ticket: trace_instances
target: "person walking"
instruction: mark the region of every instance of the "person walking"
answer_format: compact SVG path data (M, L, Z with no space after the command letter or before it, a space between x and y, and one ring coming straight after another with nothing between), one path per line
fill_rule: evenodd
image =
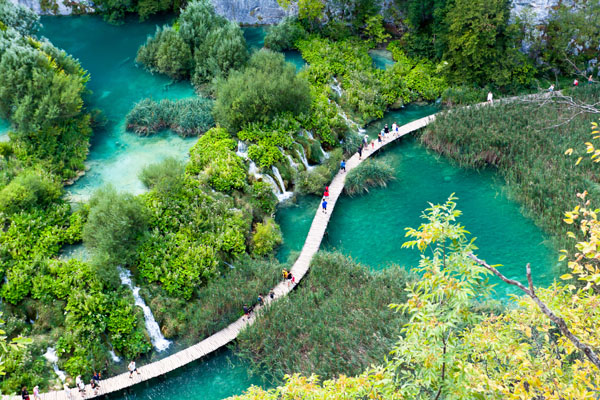
M95 382L96 386L100 387L99 382L101 378L101 374L95 371L94 372L92 378Z
M395 136L398 132L398 126L395 121L394 123L393 121L392 127L392 131L394 134Z
M372 149L374 149L375 142L374 138L371 142Z
M288 275L288 287L294 285L295 283L295 278L292 274L291 271Z
M288 273L287 269L284 269L282 270L283 280L286 280L287 278Z
M269 293L269 296L271 300L273 300L275 296L275 294L273 290L272 289Z
M259 294L257 299L258 303L261 307L264 305L264 300L262 296L262 294Z
M140 372L137 370L135 361L132 360L129 364L128 367L128 369L130 373L129 378L132 378L133 372L136 372L139 376Z
M327 185L325 188L324 194L324 198L325 196L326 198L329 197L329 189Z
M63 385L63 390L67 399L72 399L71 392L71 391L67 383L65 382Z
M548 91L551 93L554 92L555 86L554 84L551 84L549 88L548 87Z
M368 149L368 135L365 134L364 138L363 136L363 140L364 148L367 149Z
M343 158L340 164L340 167L341 171L346 172L346 163L344 159Z
M387 124L385 124L383 134L384 132L384 136L388 134L389 134L390 130L389 132L389 128Z
M594 83L593 76L591 73L588 78L588 84L592 84Z
M363 159L362 158L362 145L358 147L358 151L357 151L359 156L359 160Z
M327 202L325 198L323 198L322 205L322 210L324 214L327 214Z
M250 308L249 307L246 303L245 305L243 305L244 318L249 319Z
M98 389L99 387L93 377L92 377L90 381L90 385L92 390L94 390L94 394L97 395L98 393Z
M573 86L576 87L578 87L579 83L578 79L576 77L573 82Z
M41 399L39 391L39 387L37 384L33 389L34 400L39 400Z
M378 142L381 143L382 141L382 135L381 131L378 135Z
M27 388L24 386L21 391L22 400L30 400L29 394Z
M81 378L81 377L79 374L76 378L76 385L82 397L85 397L85 384Z
M490 92L488 92L487 99L488 104L493 105L493 94L490 90Z

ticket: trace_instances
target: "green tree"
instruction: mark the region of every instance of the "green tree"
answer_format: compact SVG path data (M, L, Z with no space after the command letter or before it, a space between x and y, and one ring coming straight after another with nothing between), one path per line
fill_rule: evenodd
M165 74L175 79L184 79L189 77L192 66L192 54L189 46L173 28L166 26L158 28L154 36L148 38L146 44L139 48L136 61L145 65L149 70Z
M217 85L217 97L213 113L216 121L231 132L236 132L246 125L253 122L263 122L267 123L282 113L290 112L293 116L308 111L310 104L310 93L308 83L303 79L297 76L295 67L285 62L283 55L266 50L262 50L253 54L247 66L241 71L233 71L227 80L221 80Z
M148 214L146 209L139 199L128 193L119 193L111 185L96 191L89 202L90 209L88 219L83 229L83 240L87 248L95 255L103 255L109 266L126 265L132 261L135 255L136 248L141 238L148 226Z
M270 27L265 37L264 42L264 46L274 51L281 51L293 49L298 40L306 38L307 33L304 28L297 19L289 17L284 19L277 25Z

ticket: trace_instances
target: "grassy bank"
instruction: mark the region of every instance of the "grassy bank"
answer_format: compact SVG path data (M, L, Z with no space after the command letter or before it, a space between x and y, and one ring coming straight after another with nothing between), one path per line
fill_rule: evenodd
M403 316L388 309L388 304L393 301L406 301L404 290L408 274L401 268L393 268L380 272L372 272L339 253L319 253L312 261L309 275L304 279L297 290L270 306L252 326L242 332L238 338L238 354L249 363L254 371L265 376L281 379L284 375L299 372L309 375L313 373L325 378L345 374L356 374L373 363L380 363L388 353L400 333L401 326L406 322Z
M421 137L421 141L428 147L445 156L457 161L462 166L475 168L494 167L505 180L512 196L541 227L556 237L563 237L568 228L562 221L562 214L577 204L576 193L587 189L593 202L600 200L600 188L597 184L597 175L590 160L584 160L576 167L574 158L563 155L568 148L580 146L590 139L590 122L597 118L597 114L578 114L578 110L568 106L555 98L542 102L527 102L517 101L483 108L455 109L450 113L439 114L435 121L427 127ZM575 101L591 104L597 102L600 95L600 86L585 86L569 93Z

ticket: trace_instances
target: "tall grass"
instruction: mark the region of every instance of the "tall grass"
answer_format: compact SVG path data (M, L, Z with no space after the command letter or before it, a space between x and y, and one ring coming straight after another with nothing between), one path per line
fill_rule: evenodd
M359 166L348 172L345 183L345 190L348 195L353 196L364 192L368 192L371 187L386 187L388 182L395 179L393 168L381 160L377 160L367 159L359 165Z
M576 193L588 190L593 203L600 204L600 191L598 171L588 159L576 167L574 158L563 155L568 148L581 146L590 139L590 122L598 119L598 115L580 114L556 101L548 101L543 104L515 101L490 107L456 109L449 113L440 114L425 130L420 140L433 150L457 161L464 166L478 168L493 166L503 176L512 195L532 217L538 225L556 237L559 245L566 244L565 233L569 230L562 220L563 213L577 205ZM569 93L577 100L595 104L600 96L600 87L589 86L578 88Z
M192 300L187 301L183 299L167 296L158 285L150 285L142 288L142 295L147 298L155 316L161 327L164 335L169 338L176 338L179 346L185 347L217 332L236 320L243 315L243 304L255 305L259 293L266 295L269 291L281 278L281 271L282 267L277 261L269 260L254 260L246 256L234 263L234 269L227 266L221 277L210 280L208 284L198 289Z
M212 115L212 111L213 101L198 97L193 98L174 100L164 99L159 102L156 102L150 99L145 99L137 103L131 111L126 115L126 129L135 132L136 134L145 136L154 134L165 129L171 129L182 137L198 135L205 132L215 124Z
M373 363L381 363L397 339L405 319L402 314L392 312L387 306L392 302L403 303L406 299L404 292L407 276L406 270L396 267L379 272L373 272L339 253L318 253L311 263L310 273L301 283L298 289L271 305L252 326L243 331L238 338L238 354L250 364L253 371L279 382L284 375L293 373L316 374L323 378L328 378L343 374L352 375L357 374Z

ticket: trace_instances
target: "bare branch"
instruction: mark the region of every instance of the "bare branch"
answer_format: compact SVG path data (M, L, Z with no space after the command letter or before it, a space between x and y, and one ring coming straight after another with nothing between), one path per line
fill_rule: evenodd
M484 261L476 257L474 254L470 253L469 257L477 263L490 271L503 281L511 285L516 286L528 295L537 305L544 314L553 322L557 325L563 335L569 339L597 368L600 369L600 358L588 344L581 342L581 340L570 331L564 319L559 317L544 303L538 298L533 289L533 284L531 276L531 272L529 264L527 266L527 278L529 282L529 289L519 282L506 277L495 268L491 266Z

